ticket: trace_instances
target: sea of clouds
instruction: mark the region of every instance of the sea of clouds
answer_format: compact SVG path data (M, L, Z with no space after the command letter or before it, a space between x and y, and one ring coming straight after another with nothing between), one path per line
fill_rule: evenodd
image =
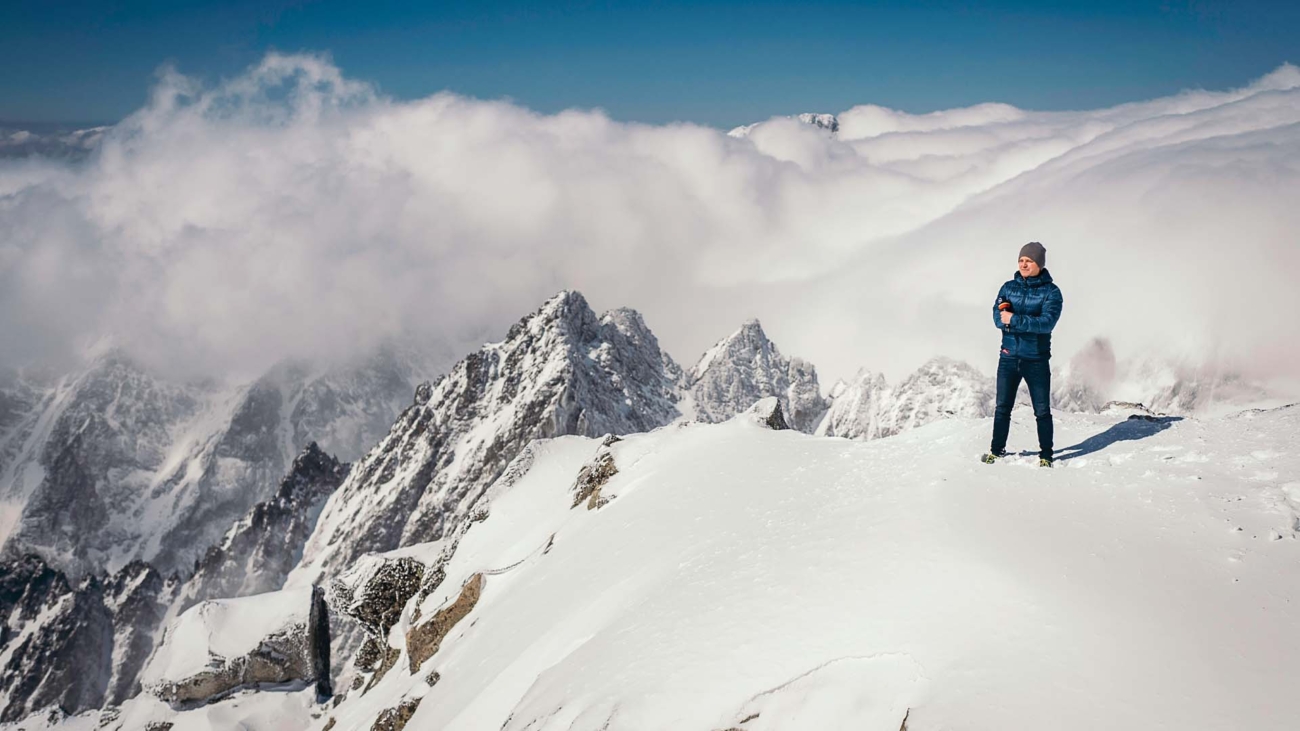
M656 126L613 121L600 111L574 110L546 116L506 101L484 101L446 93L411 101L393 100L347 77L324 56L272 54L237 78L210 85L169 70L161 73L147 105L109 130L85 160L0 159L0 365L64 361L107 339L157 366L210 375L254 373L285 357L336 359L393 338L429 339L462 352L501 335L509 324L561 288L580 289L597 309L628 305L640 310L672 356L689 365L711 343L755 315L785 352L809 358L830 378L867 366L895 377L935 354L959 356L991 372L998 340L989 309L1023 242L1041 240L1066 303L1054 350L1067 356L1096 335L1109 338L1122 358L1159 353L1210 361L1260 377L1300 376L1300 69L1287 64L1238 91L1197 91L1100 110L1034 113L998 103L915 115L866 104L840 113L838 135L785 118L762 123L742 138L690 123Z

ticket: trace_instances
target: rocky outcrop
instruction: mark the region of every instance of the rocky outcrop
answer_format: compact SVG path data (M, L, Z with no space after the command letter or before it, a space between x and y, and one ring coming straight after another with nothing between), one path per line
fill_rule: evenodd
M386 709L379 714L370 731L402 731L406 726L420 704L421 698L409 698L404 700L397 706L393 708Z
M790 429L781 408L779 399L772 397L767 397L755 403L745 414L750 419L771 430L786 430Z
M194 574L183 588L180 609L185 609L201 600L245 596L279 589L290 571L301 557L302 550L325 501L347 476L348 467L323 451L312 441L294 461L292 468L270 500L257 504L229 530L220 545L211 547L197 565Z
M757 320L750 320L739 329L710 348L687 374L685 378L694 406L696 420L708 423L725 421L745 411L762 398L777 397L790 426L804 432L812 432L829 405L821 395L815 368L799 358L786 358L768 338Z
M316 588L276 592L235 599L202 602L180 615L169 627L163 643L145 670L142 683L152 694L176 707L214 701L240 688L297 681L315 684L319 697L331 695L329 675L329 636L327 612L322 590Z
M579 293L564 291L509 329L505 340L482 347L457 364L447 376L417 389L415 401L399 418L385 439L354 467L345 483L329 498L291 582L312 583L325 571L336 571L365 554L450 536L472 515L475 503L515 456L532 440L568 434L592 436L647 431L677 418L675 382L655 338L634 311L623 309L596 316Z
M613 455L609 448L620 440L618 436L610 435L603 440L595 457L581 468L571 491L574 495L572 507L576 507L586 501L588 511L603 506L608 499L601 496L601 489L618 471Z
M328 601L335 611L356 621L374 638L384 640L392 626L397 623L407 602L420 588L426 569L423 563L412 558L404 557L393 558L376 555L362 557L356 566L329 583Z
M417 624L408 631L406 637L406 648L409 661L409 669L412 674L417 673L424 662L435 654L450 631L472 611L481 596L485 580L483 574L477 572L464 585L458 597L449 605L439 610L427 621Z

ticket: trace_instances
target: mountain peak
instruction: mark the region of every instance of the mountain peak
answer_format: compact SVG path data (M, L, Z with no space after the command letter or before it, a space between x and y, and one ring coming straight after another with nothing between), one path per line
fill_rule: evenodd
M827 406L820 393L815 368L802 359L784 357L764 331L758 319L750 318L730 335L719 341L705 353L687 375L696 417L699 421L712 422L724 421L747 409L760 399L773 396L778 397L783 412L788 415L791 426L802 431L811 431Z
M455 535L480 496L519 452L532 440L574 434L593 436L652 430L677 418L675 384L658 343L638 312L621 307L597 318L581 293L565 289L511 327L505 338L467 355L437 382L417 389L416 403L397 420L387 437L356 465L343 485L329 498L292 581L311 581L323 570L341 565L364 553Z

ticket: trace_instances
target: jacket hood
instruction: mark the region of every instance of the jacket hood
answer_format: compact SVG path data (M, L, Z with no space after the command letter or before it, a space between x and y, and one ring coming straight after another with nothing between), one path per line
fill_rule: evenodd
M1041 286L1049 284L1053 281L1049 271L1044 267L1038 276L1026 278L1017 270L1014 275L1013 279L1019 283L1029 286Z

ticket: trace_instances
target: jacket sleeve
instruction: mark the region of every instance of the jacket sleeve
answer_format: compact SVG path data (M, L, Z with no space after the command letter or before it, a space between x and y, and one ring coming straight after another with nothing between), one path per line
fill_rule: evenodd
M999 306L1005 299L1005 292L1006 286L1004 283L1000 288L992 309L994 326L1000 330L1004 329L1000 316Z
M1040 334L1050 334L1059 319L1062 309L1063 299L1059 288L1052 286L1046 295L1042 310L1042 314L1035 316L1020 314L1014 314L1009 326L1013 331Z

